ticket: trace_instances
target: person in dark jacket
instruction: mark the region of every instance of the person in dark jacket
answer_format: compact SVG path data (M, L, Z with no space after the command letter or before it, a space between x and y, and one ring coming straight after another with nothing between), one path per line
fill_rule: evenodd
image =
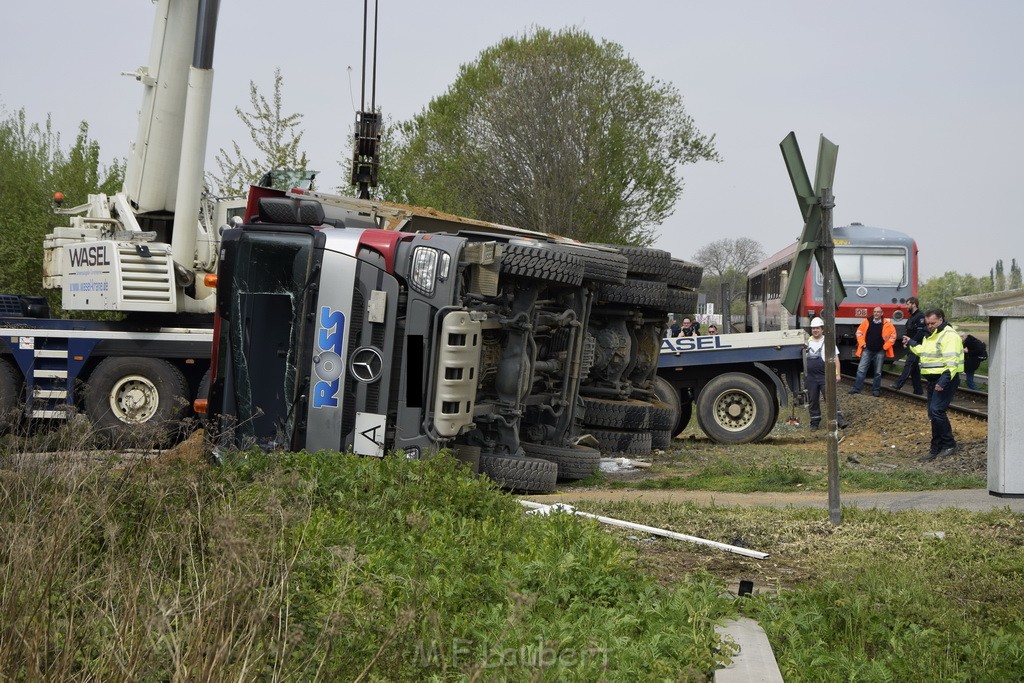
M909 377L915 395L923 395L923 388L920 369L920 360L916 354L908 352L904 358L904 369L893 385L893 389L900 390ZM924 314L919 307L919 300L915 297L909 297L906 304L910 315L905 325L904 334L910 338L914 343L920 343L924 336L925 332Z
M974 376L982 361L987 359L987 345L982 341L971 335L962 332L960 335L963 345L964 351L964 367L965 381L967 388L977 391L977 387L975 381Z
M699 321L693 321L688 317L684 317L681 331L678 336L683 336L687 337L692 336L700 336L700 325Z

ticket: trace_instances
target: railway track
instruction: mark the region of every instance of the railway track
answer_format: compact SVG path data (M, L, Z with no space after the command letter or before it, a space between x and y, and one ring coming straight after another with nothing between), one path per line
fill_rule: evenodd
M957 389L949 408L950 411L987 420L987 393L968 389L962 386ZM927 404L927 391L922 396L914 395L909 382L900 390L892 389L891 384L893 375L883 373L882 390L883 394L914 402ZM844 372L842 376L850 385L855 380L855 373L849 374ZM871 381L870 377L865 383L863 391L870 393Z

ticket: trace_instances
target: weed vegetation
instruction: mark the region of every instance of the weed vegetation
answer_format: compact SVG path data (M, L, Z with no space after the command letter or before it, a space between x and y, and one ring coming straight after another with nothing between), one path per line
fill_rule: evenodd
M827 491L827 476L820 466L814 471L803 465L784 461L765 464L745 463L722 457L704 465L688 468L687 474L660 476L632 481L614 480L598 472L586 479L573 484L576 488L599 486L615 489L664 490L699 490L744 493L762 492ZM840 472L842 490L848 492L875 491L913 491L982 488L986 485L986 479L970 474L947 474L919 470L895 469L879 472L843 468Z
M764 626L786 681L1020 681L1024 670L1024 595L1019 588L1024 578L1024 517L1007 509L980 514L957 510L889 512L844 508L841 526L830 525L826 510L807 508L726 507L630 502L587 502L583 509L771 553L766 572L775 579L760 578L755 596L739 601L741 611ZM644 543L649 572L677 575L680 565L750 579L758 570L758 560L729 561L676 544Z
M613 535L586 520L564 515L534 516L447 457L411 462L394 456L380 461L333 454L237 454L216 468L194 459L88 459L82 455L27 455L15 449L0 455L0 665L5 680L354 680L358 681L539 680L561 681L705 679L732 654L714 633L713 625L737 611L720 580L700 571L664 586L638 568L634 555ZM828 625L788 617L802 606L779 599L761 606L798 650Z

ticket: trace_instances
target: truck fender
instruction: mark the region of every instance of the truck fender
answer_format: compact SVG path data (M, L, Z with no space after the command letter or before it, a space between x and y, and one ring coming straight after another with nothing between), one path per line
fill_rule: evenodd
M768 377L772 380L776 388L776 395L782 408L788 407L789 403L789 393L784 384L775 372L771 371L769 367L760 362L754 362L753 365L762 371Z

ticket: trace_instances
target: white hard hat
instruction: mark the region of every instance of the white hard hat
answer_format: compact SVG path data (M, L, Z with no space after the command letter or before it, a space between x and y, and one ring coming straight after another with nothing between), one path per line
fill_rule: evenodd
M810 322L810 327L824 327L824 321L819 317L814 317Z

